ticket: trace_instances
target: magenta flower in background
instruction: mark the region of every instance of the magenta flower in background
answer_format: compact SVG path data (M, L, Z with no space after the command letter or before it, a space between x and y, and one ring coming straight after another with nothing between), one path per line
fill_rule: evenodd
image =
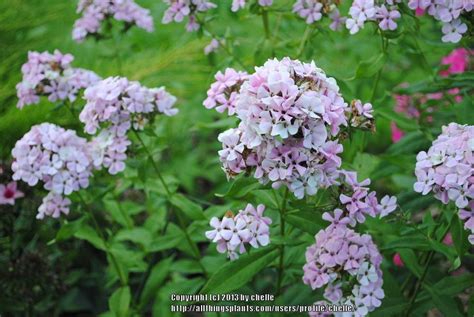
M405 265L399 253L395 253L393 257L393 262L395 266L400 267L404 267Z
M447 76L451 74L458 74L463 73L468 70L469 64L469 59L473 54L473 53L464 48L459 48L454 50L448 55L442 58L441 64L449 66L447 70L440 71L441 76Z
M9 205L14 205L16 199L24 197L24 193L17 189L17 183L15 182L11 182L6 185L2 184L0 184L0 205L8 204Z
M391 138L393 143L395 143L399 142L402 137L403 137L405 133L400 129L397 126L395 122L391 122Z

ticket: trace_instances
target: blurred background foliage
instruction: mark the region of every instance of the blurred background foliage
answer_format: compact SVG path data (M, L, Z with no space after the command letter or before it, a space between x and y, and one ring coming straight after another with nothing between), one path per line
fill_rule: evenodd
M202 104L215 72L229 66L242 67L223 50L208 57L202 51L211 37L185 32L184 24L161 25L165 4L157 0L139 0L139 4L151 10L157 28L152 34L133 27L128 33L100 42L89 39L80 45L72 41L71 32L76 15L76 1L52 0L12 0L0 2L0 155L3 171L0 182L8 182L9 176L10 152L16 141L34 125L46 121L74 129L82 135L82 125L67 110L42 99L40 104L18 109L15 86L21 79L21 66L26 60L28 51L60 51L75 55L73 66L92 70L103 77L121 75L140 82L149 87L164 86L178 98L179 115L169 118L158 118L144 137L168 183L187 196L184 206L173 206L185 214L187 230L205 256L201 261L210 275L227 261L205 242L204 233L211 216L244 207L246 202L266 203L271 217L276 220L279 198L250 178L228 183L218 161L218 133L234 125L234 120L205 109ZM97 174L84 194L90 209L75 208L67 219L39 221L34 219L39 200L31 188L21 187L27 196L13 208L1 207L0 218L0 314L51 316L57 315L90 316L102 313L107 316L138 315L169 316L170 293L194 293L206 282L197 263L195 251L186 242L181 229L172 215L167 218L162 186L158 182L142 147L135 141L126 171L117 177ZM376 133L356 132L344 145L344 167L357 170L361 178L370 177L377 192L397 194L403 211L400 217L418 213L433 203L434 199L416 194L412 190L415 155L420 149L426 149L443 124L453 121L472 124L472 81L463 101L447 111L437 113L433 124L424 126L395 113L393 93L403 83L426 83L420 89L429 88L436 80L441 58L455 47L441 42L439 26L429 18L416 19L404 14L398 33L386 33L390 45L386 53L382 52L380 36L370 24L357 35L329 31L325 22L317 25L299 59L314 62L338 80L346 100L357 98L373 102L377 117ZM223 36L248 70L271 57L297 56L306 24L290 12L292 1L277 1L276 9L270 12L271 39L266 41L260 16L244 10L236 14L230 13L230 1L219 1L219 9L213 10L207 26L214 33ZM323 193L304 202L294 202L293 207L313 213L310 220L295 216L291 223L308 229L287 254L288 275L284 281L286 292L276 300L287 305L313 303L316 294L301 282L304 252L312 237L323 225L310 206L324 199ZM391 258L402 230L402 218L390 223L373 220L364 225L365 230L373 234L387 259ZM119 260L119 267L128 277L129 286L117 287L119 273L102 251L104 247L88 222L87 212L99 213L113 252ZM384 305L390 308L403 304L399 285L410 273L406 269L395 272L389 261L383 264L387 298ZM250 281L234 292L271 294L276 276L271 264L254 281ZM389 125L393 120L408 133L398 144L392 144ZM434 306L425 292L420 303L419 313L423 314ZM195 220L189 210L194 208L206 216ZM432 228L431 220L426 215L422 220L426 228ZM382 310L373 315L388 316L395 311ZM455 254L445 251L448 261L455 261ZM461 291L474 283L471 274L463 280L470 282ZM434 282L442 275L435 272L428 280ZM381 76L379 86L373 87L378 72ZM404 254L404 259L412 258L414 254ZM457 293L451 289L450 297Z

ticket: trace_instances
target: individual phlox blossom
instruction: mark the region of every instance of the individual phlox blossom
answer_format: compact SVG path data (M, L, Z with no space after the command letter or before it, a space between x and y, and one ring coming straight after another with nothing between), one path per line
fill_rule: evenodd
M389 10L384 4L377 9L376 18L380 21L379 24L380 29L385 30L389 30L393 31L397 28L397 24L395 20L400 18L401 16L399 11L393 8Z
M235 115L235 109L240 88L244 81L248 78L248 74L246 72L238 71L232 68L227 68L223 73L219 71L215 76L215 82L211 84L210 88L207 92L207 97L203 103L206 108L209 109L215 108L218 112L222 113L227 110L229 115Z
M91 35L98 37L100 36L101 27L104 21L108 19L114 19L119 21L123 21L125 25L124 30L125 30L134 25L135 25L151 33L154 29L153 20L149 10L141 7L132 0L80 0L77 9L77 13L81 13L83 15L75 22L72 34L73 39L78 42L82 42L86 37Z
M346 17L342 17L339 10L336 8L335 8L330 12L329 17L331 20L332 21L329 27L331 30L336 31L341 30L344 26L346 22L347 18Z
M468 238L469 242L474 245L474 200L471 200L466 208L459 211L459 218L463 220L464 220L464 227L465 229L470 231L470 234Z
M273 59L268 61L245 78L236 96L235 115L241 120L238 126L219 135L218 139L223 143L223 149L219 154L223 167L229 177L245 172L253 173L254 177L264 184L271 182L274 189L285 185L298 198L302 198L306 195L314 195L319 188L325 188L335 184L341 162L339 155L343 149L339 143L340 129L348 124L347 119L351 110L340 94L336 81L328 76L312 62L305 63L287 58L281 60ZM226 74L217 73L223 79L214 84L208 92L208 98L204 104L209 108L214 107L215 93L228 77L231 85L235 83L235 71L231 71L227 77Z
M230 210L220 221L216 216L211 219L210 224L213 229L205 232L206 237L216 243L218 252L226 254L232 260L238 259L239 255L246 252L246 245L256 248L270 244L269 227L272 222L270 218L263 216L265 210L265 206L261 204L256 208L249 203L244 210L239 210L238 214L234 216Z
M45 216L49 216L55 218L59 218L61 214L68 215L70 210L69 211L69 207L71 203L70 199L59 194L53 192L49 192L47 196L44 197L42 203L38 209L38 213L36 217L38 219L44 219Z
M12 207L15 203L15 200L24 197L24 193L19 190L18 190L16 182L11 182L7 184L0 184L0 205L6 205L4 204L12 205Z
M167 24L173 22L182 22L186 16L188 18L188 22L186 28L188 32L197 31L200 27L198 22L197 15L199 13L205 12L218 6L214 3L206 0L162 0L169 6L166 10L162 19L162 24Z
M93 169L99 167L94 165L89 144L86 139L77 136L74 130L66 130L53 124L48 123L44 123L33 127L19 140L12 151L13 159L12 168L14 180L21 180L25 182L30 186L34 186L41 181L45 189L50 191L51 195L61 196L70 194L88 186ZM48 200L60 201L51 197L42 203L47 205ZM40 214L49 214L48 212L39 210Z
M208 55L212 53L213 52L217 51L220 45L220 43L217 39L213 38L209 44L204 48L204 51L205 55Z
M303 267L303 282L313 289L325 287L324 298L334 305L353 305L356 309L354 316L364 316L381 306L381 302L384 297L382 271L380 267L382 261L382 257L369 234L361 235L343 225L329 227L318 232L315 237L316 243L307 248L306 255L306 263Z
M124 170L127 148L130 143L127 137L127 132L131 129L139 130L143 129L148 120L153 118L157 114L163 114L167 116L174 116L179 111L174 106L176 98L167 92L164 87L156 88L147 88L136 82L120 77L109 77L86 89L84 95L87 103L78 117L85 125L85 131L89 134L95 135L100 128L101 132L92 140L92 152L94 156L94 162L102 165L107 168L112 175Z
M450 123L449 125L442 128L442 132L434 142L427 152L423 151L418 153L415 171L417 181L414 185L414 190L425 195L433 191L435 197L445 204L452 200L458 208L465 208L474 197L474 126L462 125L455 123Z
M47 96L48 100L52 102L61 101L75 101L81 89L84 89L100 80L100 78L94 72L78 68L74 68L70 65L74 58L71 54L63 54L56 49L53 54L46 52L41 53L32 51L28 52L28 60L21 68L23 76L21 82L16 85L18 100L17 107L21 109L26 105L38 104L41 96Z
M408 3L409 8L413 10L422 10L426 12L435 19L439 21L443 24L442 29L443 36L441 41L456 43L460 41L464 33L468 32L468 27L466 23L463 22L463 16L467 16L473 9L474 5L472 0L410 0Z
M373 217L378 216L382 218L395 211L397 207L397 197L385 195L380 201L377 199L375 191L370 192L368 186L370 182L369 178L359 183L357 180L357 173L349 171L341 171L341 176L340 185L341 193L339 197L340 202L344 207L344 211L336 209L334 216L330 216L326 215L324 218L334 224L336 220L340 221L346 217L349 221L345 220L343 224L347 225L354 226L358 223L364 223L367 216Z

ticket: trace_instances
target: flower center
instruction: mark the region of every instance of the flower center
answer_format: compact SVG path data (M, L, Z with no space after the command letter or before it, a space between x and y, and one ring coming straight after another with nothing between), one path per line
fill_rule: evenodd
M13 190L7 188L4 193L4 198L9 199L13 198L15 193L14 192Z

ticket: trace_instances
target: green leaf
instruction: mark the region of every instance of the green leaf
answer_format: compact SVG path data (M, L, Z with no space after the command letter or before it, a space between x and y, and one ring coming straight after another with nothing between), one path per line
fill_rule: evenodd
M79 239L85 240L92 244L92 245L98 249L105 251L106 247L104 242L95 230L90 226L86 224L82 224L79 228L74 234L75 237Z
M425 134L421 131L413 131L408 133L398 142L393 144L387 149L386 154L396 154L398 155L403 154L413 154L417 153L422 150L428 148L431 142L426 138Z
M168 275L171 266L173 262L173 258L169 258L162 260L153 267L143 289L140 299L140 307L146 306L152 298L154 296L155 296L162 283L163 283Z
M103 200L105 207L105 208L110 215L116 222L120 224L124 227L128 227L132 225L133 221L129 214L129 209L125 207L122 203L123 202L118 202L115 198L111 197L109 199L105 199Z
M322 218L322 213L318 212L302 211L296 211L298 212L288 213L285 216L285 220L292 225L297 228L312 235L316 234L318 231L328 225L327 221L326 223Z
M431 245L429 241L425 237L418 235L412 235L406 236L399 237L385 244L385 246L381 248L382 250L399 249L405 248L406 249L411 249L420 250L424 251L431 250Z
M149 252L157 252L169 249L174 248L182 242L185 238L183 231L179 227L172 223L171 222L168 226L166 234L164 236L160 236L154 239L151 243L149 247Z
M459 308L453 298L449 296L443 296L439 293L437 288L431 287L425 284L424 283L424 287L430 294L435 305L445 316L456 317L463 317L463 314L459 310Z
M211 276L208 282L204 286L200 293L224 293L232 291L239 288L248 282L260 271L269 265L279 254L278 250L276 246L269 246L246 255L241 256L238 260L232 261L227 263Z
M375 317L383 317L396 316L400 316L402 312L404 312L408 306L407 300L406 299L402 297L394 298L387 298L386 296L382 302L382 306L378 308L374 311L370 313L370 316Z
M201 206L197 204L190 200L182 194L177 193L172 196L171 196L170 200L171 204L183 212L189 219L194 220L204 220L206 219L205 215Z
M129 311L131 299L131 294L130 289L127 285L118 289L113 293L109 299L109 310L113 313L115 317L126 317L129 315Z
M57 232L55 240L60 241L65 240L73 236L80 229L83 224L85 220L85 217L82 217L78 219L73 221L68 222L62 225L58 232Z
M152 235L147 229L143 228L140 228L136 227L138 228L126 229L121 230L115 235L115 239L118 241L130 241L140 245L147 251L152 240Z
M457 215L454 215L454 217L452 220L451 226L450 230L453 241L454 246L458 256L461 257L467 252L468 248L469 248L466 237L466 233L461 222L461 221Z
M249 193L261 187L261 185L253 178L242 176L237 178L232 182L227 192L223 193L216 193L215 196L220 197L242 198Z
M420 278L422 274L423 269L422 268L419 264L418 262L418 258L416 254L413 250L409 249L399 249L397 250L407 268L418 278Z
M395 112L392 108L384 107L378 107L380 108L376 108L376 113L375 111L376 116L380 116L385 118L396 123L399 128L406 131L413 131L418 130L421 128L420 127L416 121L409 119L402 115Z
M361 62L358 66L358 67L354 76L352 79L369 78L373 77L376 73L382 69L387 59L387 58L386 54L381 54L369 60Z

